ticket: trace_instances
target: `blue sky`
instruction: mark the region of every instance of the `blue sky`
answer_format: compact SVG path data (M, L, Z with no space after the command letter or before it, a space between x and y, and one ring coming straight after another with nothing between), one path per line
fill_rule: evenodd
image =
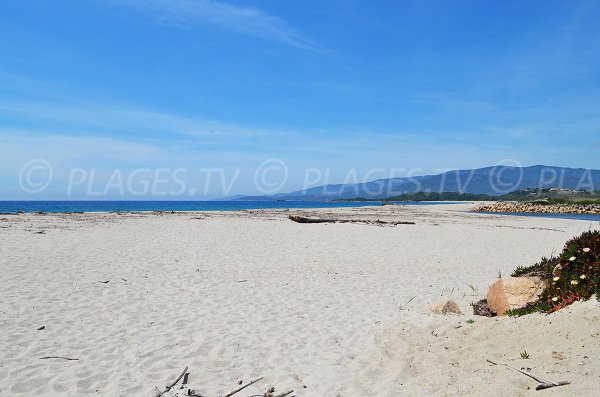
M509 159L524 165L543 164L600 169L600 1L321 1L91 0L6 0L0 8L0 198L62 198L73 168L95 171L95 183L107 185L117 168L127 175L137 169L189 169L188 177L200 182L200 169L222 169L231 194L256 192L252 171L267 159L281 159L289 171L281 191L300 189L306 182L306 169L322 169L323 182L352 182L352 177L374 179L393 173L427 174L448 169L484 167ZM53 181L45 191L34 195L24 193L19 184L20 169L32 159L44 159L53 166ZM218 186L202 187L203 197L218 197L224 192ZM106 198L122 197L122 193L108 189Z

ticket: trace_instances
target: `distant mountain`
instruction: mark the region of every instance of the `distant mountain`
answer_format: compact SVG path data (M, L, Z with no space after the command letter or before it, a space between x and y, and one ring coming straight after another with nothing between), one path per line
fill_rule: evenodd
M247 195L237 194L236 195L228 196L215 199L214 201L233 201L241 199L245 199L243 198L248 197Z
M360 197L371 199L385 198L411 192L456 192L476 194L501 195L523 189L554 188L574 190L600 190L600 170L595 170L537 165L528 167L496 166L470 170L454 170L435 175L382 179L360 184L341 184L320 186L303 190L266 196L246 196L234 198L237 200L330 200L354 198Z

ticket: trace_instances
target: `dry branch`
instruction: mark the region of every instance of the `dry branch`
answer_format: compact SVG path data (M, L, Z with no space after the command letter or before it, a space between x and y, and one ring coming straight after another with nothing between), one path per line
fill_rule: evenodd
M232 391L227 394L226 394L221 397L230 397L235 394L242 390L259 381L263 379L263 377L261 377L251 381L240 387L239 388Z
M48 359L59 359L71 361L76 361L80 360L77 358L73 358L57 356L44 356L46 357L42 357L38 358L41 360Z
M338 221L334 219L329 219L321 218L323 219L315 218L310 218L298 216L290 215L289 214L288 218L293 221L299 223L334 223Z
M415 225L415 222L409 221L386 221L377 220L372 222L372 223L377 224L400 225Z
M541 384L536 387L536 390L541 390L553 387L567 385L571 383L564 381L562 382L555 382L548 380L542 378L520 369L512 366L505 363L497 362L493 360L487 359L487 361L495 365L501 365L519 372L541 383Z
M186 366L182 373L179 376L176 380L171 383L166 385L166 389L158 394L157 395L156 397L159 397L166 393L178 383L180 379L184 377L188 370L188 367Z
M173 389L179 382L183 378L181 389L182 389L179 393L185 393L186 396L193 397L206 397L203 393L196 389L191 388L187 386L189 374L188 371L188 367L186 367L176 380L166 385L165 390L161 391L155 387L156 391L155 397L161 397ZM242 380L238 382L239 387L226 394L221 395L218 397L229 397L233 396L252 385L262 380L265 377L259 377L242 385ZM276 388L272 387L264 394L253 395L253 397L288 397L294 392L291 390L277 394L274 394Z

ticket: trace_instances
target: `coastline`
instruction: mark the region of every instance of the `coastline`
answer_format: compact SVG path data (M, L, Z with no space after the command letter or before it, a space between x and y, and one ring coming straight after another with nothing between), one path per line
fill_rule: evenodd
M519 202L512 201L508 202L496 202L480 205L472 210L476 212L483 212L492 213L496 212L501 213L530 213L553 214L579 214L600 215L600 204L591 204L587 205L573 204L554 204L530 202Z
M67 395L91 393L109 396L147 396L190 366L190 383L201 385L208 396L224 392L238 381L264 376L264 382L247 390L260 394L268 386L294 390L297 396L329 395L350 396L492 393L502 387L506 395L528 394L530 382L486 364L485 357L507 360L519 359L519 352L526 348L533 358L526 364L541 374L556 370L574 383L562 392L591 394L598 383L584 374L600 372L599 352L591 331L598 317L597 303L586 302L551 317L534 315L519 319L472 317L469 304L479 299L499 272L509 274L517 265L530 264L562 247L565 240L590 227L586 221L479 214L469 212L473 204L441 204L433 206L375 206L317 209L144 213L28 214L3 216L0 222L0 261L6 275L0 282L7 298L0 303L0 344L7 352L0 360L0 392L12 395ZM289 214L362 220L415 221L415 225L382 226L359 224L297 224L286 218ZM448 296L457 301L465 316L432 315L428 306ZM75 361L39 360L52 355L79 358ZM554 360L552 351L564 352L566 360Z

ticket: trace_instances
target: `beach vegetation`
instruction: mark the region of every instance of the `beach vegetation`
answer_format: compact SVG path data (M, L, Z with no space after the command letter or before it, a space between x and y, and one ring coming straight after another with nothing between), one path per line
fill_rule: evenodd
M479 291L478 290L474 285L467 283L467 285L470 289L471 291L471 295L473 296L477 296L479 295Z
M520 266L513 272L512 277L519 277L536 276L546 281L546 287L537 301L525 305L505 312L510 316L519 316L535 312L542 312L549 313L557 311L579 300L587 300L594 296L600 300L600 231L588 231L566 242L562 251L559 255L548 258L543 258L537 263L531 266Z

